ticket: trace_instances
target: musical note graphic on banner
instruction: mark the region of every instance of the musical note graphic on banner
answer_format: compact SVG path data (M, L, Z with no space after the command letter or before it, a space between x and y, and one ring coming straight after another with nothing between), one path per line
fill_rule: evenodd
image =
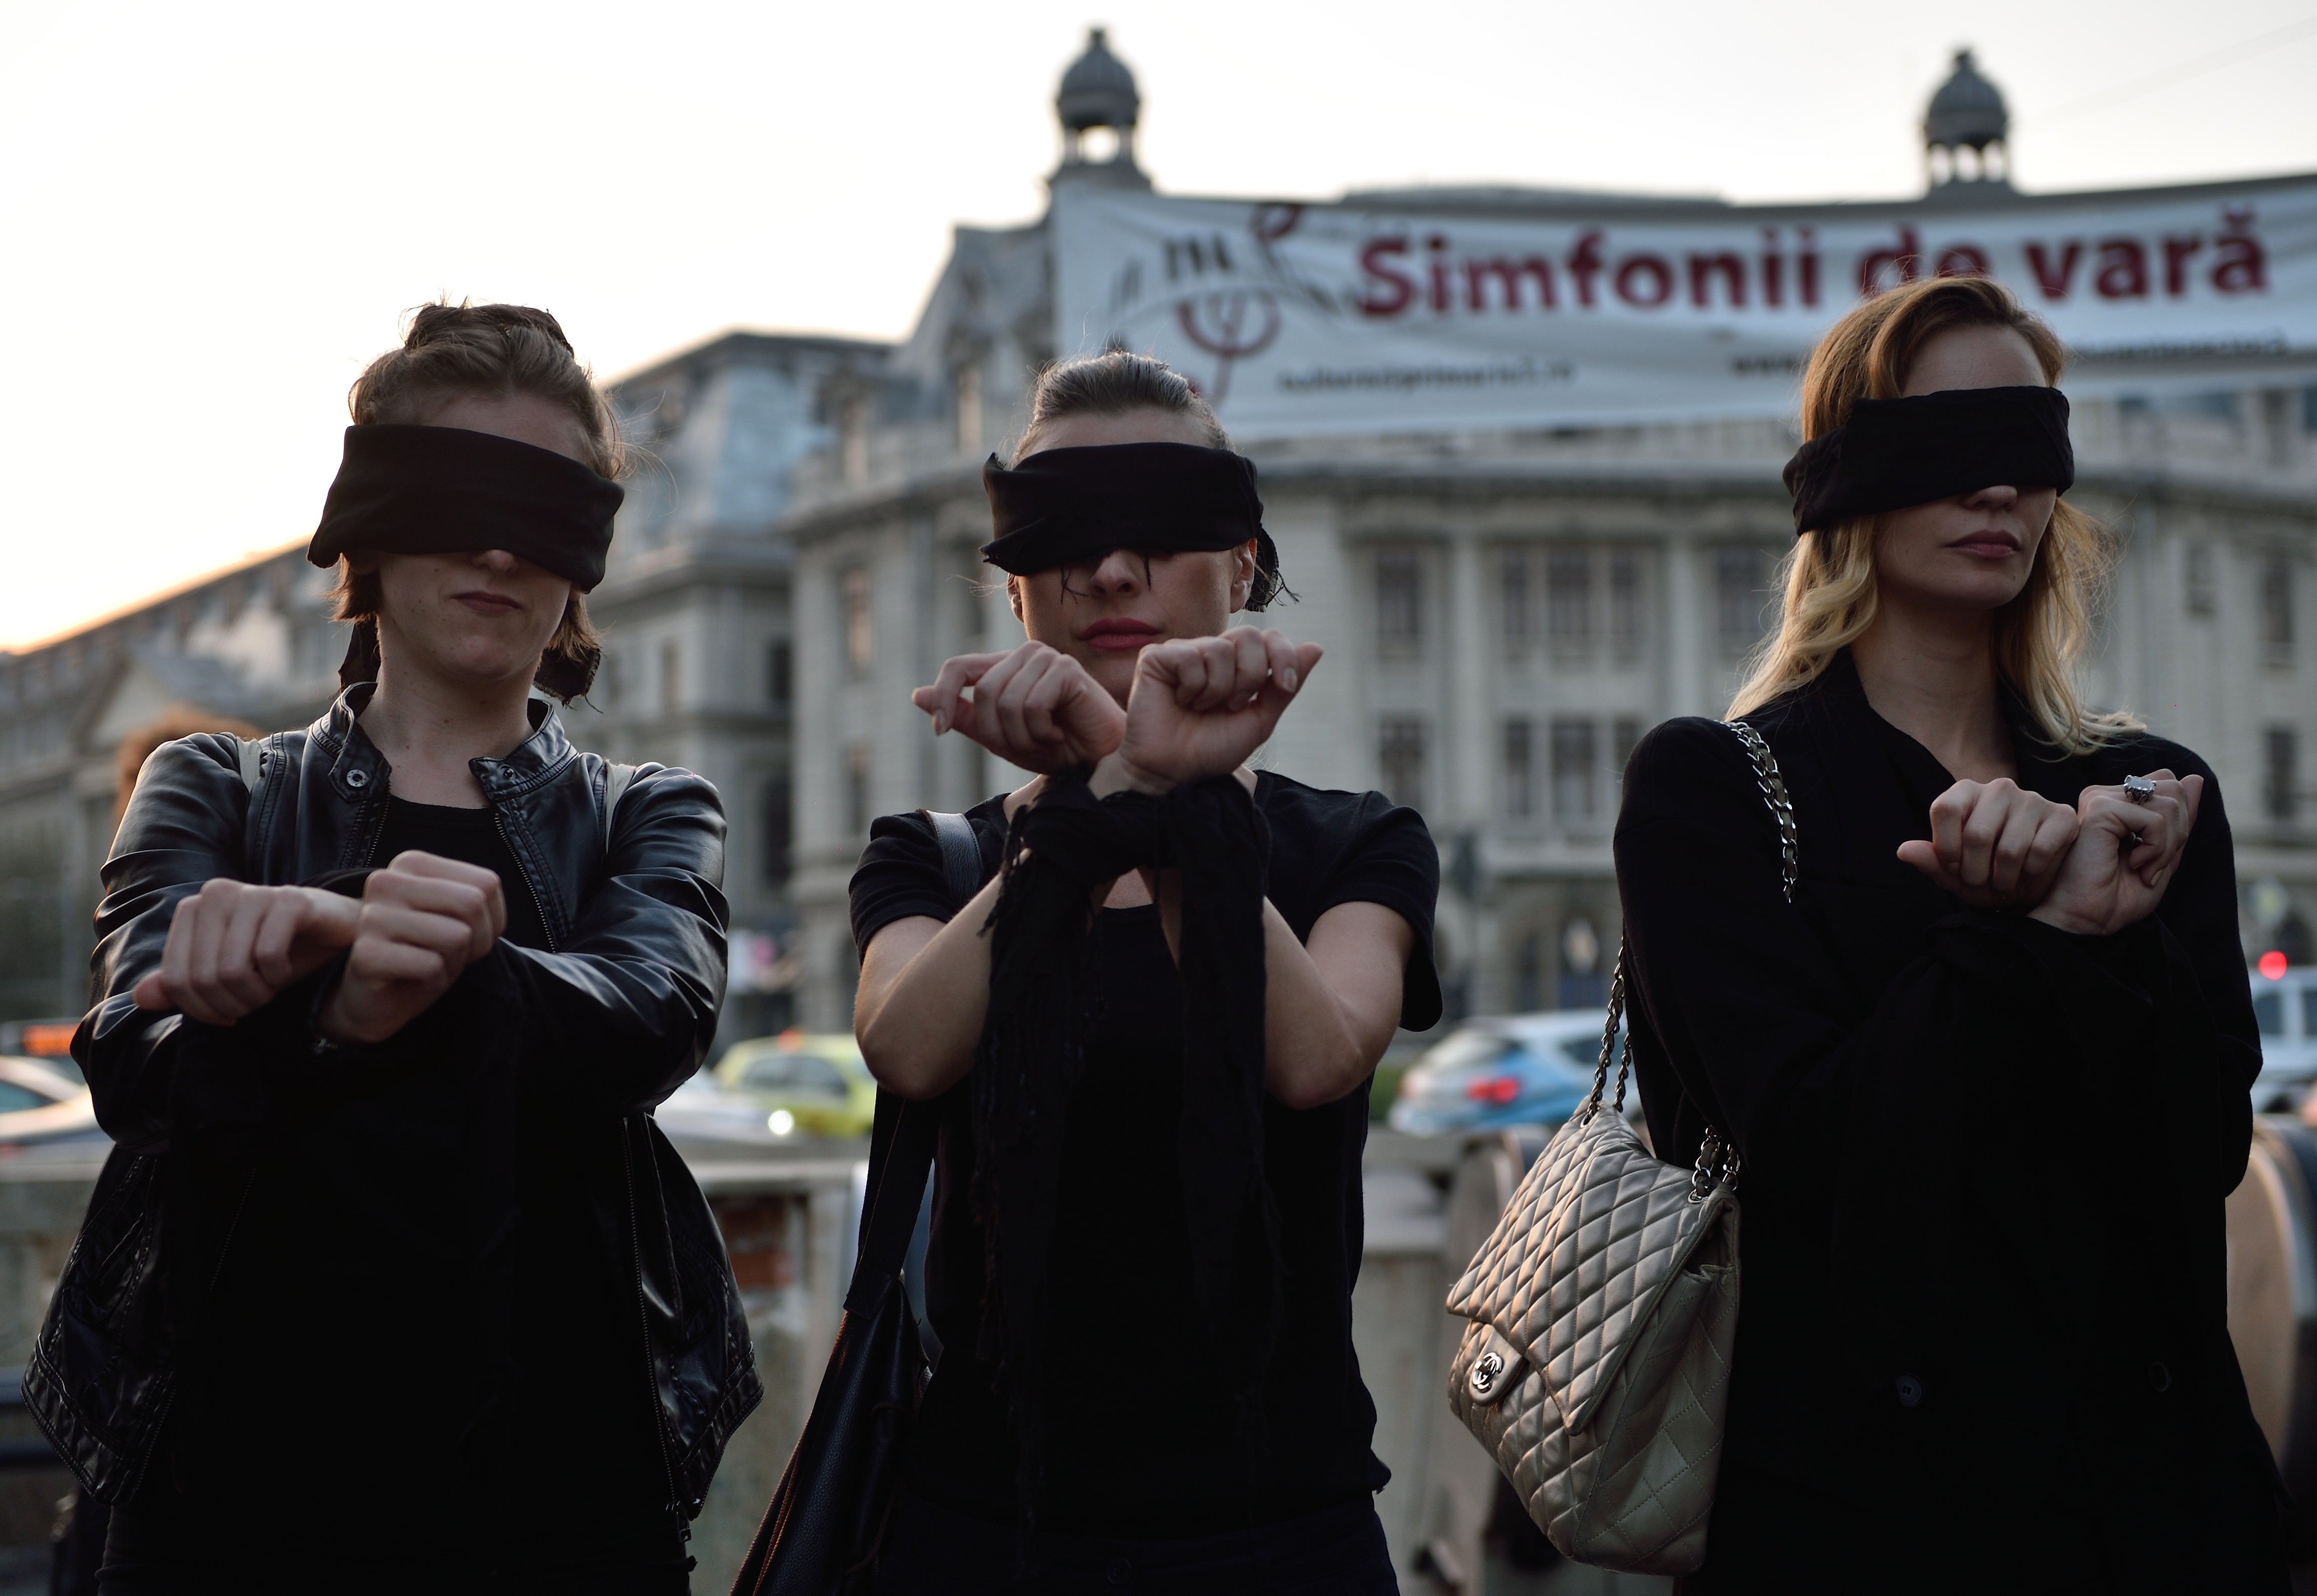
M1210 403L1220 409L1227 396L1232 368L1239 360L1262 353L1277 338L1284 321L1276 297L1266 290L1228 289L1185 298L1176 304L1176 318L1183 333L1193 344L1216 358L1215 376L1204 392ZM1257 318L1250 331L1250 316Z

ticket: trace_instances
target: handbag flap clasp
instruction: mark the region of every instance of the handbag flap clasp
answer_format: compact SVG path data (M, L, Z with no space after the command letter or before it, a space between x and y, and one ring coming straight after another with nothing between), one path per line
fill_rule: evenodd
M1572 1432L1591 1419L1658 1303L1702 1242L1713 1233L1735 1199L1730 1182L1719 1179L1694 1201L1691 1174L1652 1157L1621 1116L1598 1112L1569 1121L1533 1166L1490 1238L1447 1299L1448 1311L1488 1323L1535 1364Z

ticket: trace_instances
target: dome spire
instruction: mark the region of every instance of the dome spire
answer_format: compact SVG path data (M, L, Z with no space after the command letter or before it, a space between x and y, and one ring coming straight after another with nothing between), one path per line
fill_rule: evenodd
M1933 190L1955 184L1990 184L2008 188L2008 112L2001 92L1978 70L1971 48L1956 50L1951 75L1931 96L1922 126L1928 181Z
M1109 49L1105 27L1090 26L1086 49L1063 74L1054 104L1062 136L1062 159L1051 181L1097 181L1148 189L1150 182L1138 166L1133 148L1141 100L1132 73ZM1096 142L1087 139L1088 133L1106 135Z

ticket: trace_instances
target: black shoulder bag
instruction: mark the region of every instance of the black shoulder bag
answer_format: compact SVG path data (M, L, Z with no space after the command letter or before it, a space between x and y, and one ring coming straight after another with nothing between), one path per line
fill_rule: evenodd
M832 1352L810 1416L733 1586L733 1596L857 1596L869 1591L896 1493L907 1432L917 1408L926 1367L917 1323L901 1275L936 1148L937 1103L908 1101L881 1089L877 1098L858 1253ZM963 815L926 812L940 841L944 875L956 911L962 911L982 886L980 843Z

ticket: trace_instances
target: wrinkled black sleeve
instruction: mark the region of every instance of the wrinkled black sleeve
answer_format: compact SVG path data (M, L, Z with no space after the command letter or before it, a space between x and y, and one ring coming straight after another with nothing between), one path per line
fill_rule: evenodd
M92 960L95 1002L75 1036L72 1053L89 1081L100 1125L117 1142L137 1152L157 1147L166 1142L178 1061L190 1032L209 1030L176 1013L139 1010L130 996L139 980L158 970L175 906L214 876L242 878L249 795L241 780L236 739L205 732L163 745L153 753L132 795L100 875L105 891L95 917L97 939ZM262 1036L278 1045L281 1028L269 1015L245 1018L245 1045Z
M74 1054L89 1080L100 1123L115 1140L138 1151L166 1145L174 1131L265 1117L284 1073L307 1069L313 1014L337 966L325 968L229 1028L202 1026L179 1014L139 1010L130 995L139 980L158 969L176 904L214 876L245 880L248 800L233 738L202 734L162 746L147 765L104 865L94 959L96 1002L75 1036ZM556 952L501 944L461 977L460 986L488 984L493 1006L513 1005L530 1038L552 1050L578 1104L615 1111L659 1102L695 1069L712 1036L726 973L727 907L720 889L725 820L713 785L688 771L643 767L622 801L605 874ZM400 1050L457 1045L474 1027L452 1027L432 1009L380 1047L345 1050L363 1063L388 1062Z
M687 770L646 764L639 768L618 807L604 875L582 907L568 937L552 952L501 942L492 956L505 959L525 1018L586 1102L614 1112L655 1106L695 1071L712 1040L727 979L729 907L720 889L726 821L714 785Z
M2247 1089L2259 1063L2235 928L2232 851L2217 786L2208 785L2196 832L2161 913L2113 938L2074 937L2026 917L1959 908L1937 925L1922 956L1900 973L1862 1017L1810 915L1784 900L1776 838L1750 762L1736 738L1720 723L1695 718L1666 722L1642 740L1631 762L1615 842L1640 1053L1658 1052L1697 1112L1736 1139L1752 1186L1823 1190L1833 1177L1860 1079L1911 1060L1947 1068L1957 1090L1999 1094L2029 1085L1985 1073L2001 1062L1963 1042L2051 1020L2073 1038L2076 1064L2143 1043L2153 1020L2190 1036L2192 1080L2220 1116L2207 1169L2223 1193L2241 1177L2250 1130ZM1677 1161L1694 1155L1702 1121L1660 1098L1648 1103L1658 1147Z

